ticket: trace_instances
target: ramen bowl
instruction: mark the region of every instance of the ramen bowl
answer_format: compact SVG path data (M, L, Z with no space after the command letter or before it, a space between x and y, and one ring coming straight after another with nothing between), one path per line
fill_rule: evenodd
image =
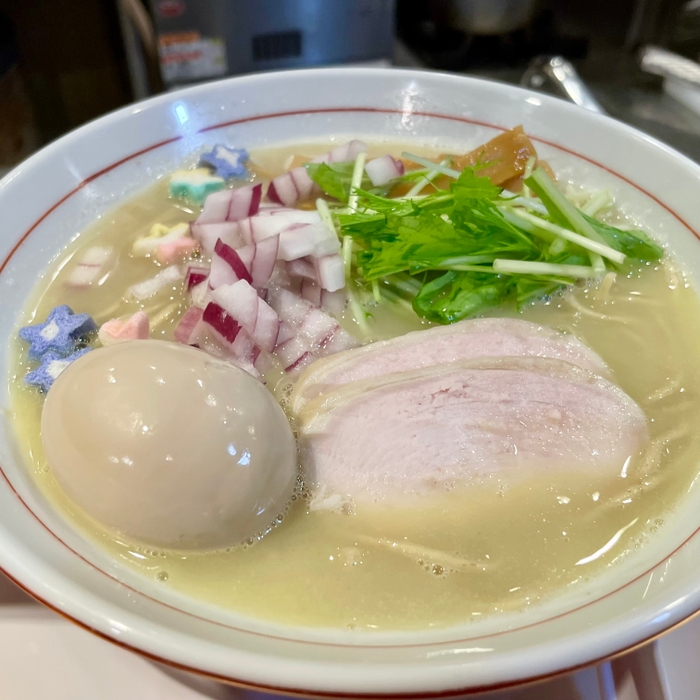
M700 497L693 486L654 536L607 571L529 608L439 629L377 633L278 624L210 606L138 575L83 535L43 497L21 456L11 428L9 394L5 389L0 432L0 567L13 581L50 608L96 634L147 657L226 682L264 690L313 695L429 696L466 693L543 678L603 659L642 644L678 624L700 609ZM255 75L198 86L141 102L106 116L58 140L20 165L0 182L3 224L0 236L0 328L5 339L15 338L19 315L38 280L57 255L87 225L123 200L178 167L193 152L215 142L233 142L253 149L298 142L346 140L356 136L463 152L520 123L555 171L581 184L610 190L624 213L642 223L684 268L689 284L695 285L700 274L700 168L673 150L630 127L555 99L507 85L427 72L341 68ZM8 342L0 355L0 370L7 386L11 369Z

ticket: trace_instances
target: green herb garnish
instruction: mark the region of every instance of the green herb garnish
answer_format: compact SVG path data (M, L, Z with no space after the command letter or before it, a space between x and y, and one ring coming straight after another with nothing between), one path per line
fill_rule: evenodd
M404 153L427 168L406 174L416 184L411 194L421 191L418 182L428 180L436 171L454 178L449 190L439 190L429 195L390 199L385 195L398 180L383 188L370 188L366 177L359 181L360 169L352 181L354 163L307 165L308 173L327 195L351 206L333 211L346 257L346 270L350 270L349 288L358 309L357 285L371 287L372 296L411 305L417 314L433 322L449 323L480 314L505 302L520 305L548 296L579 279L598 278L626 263L626 258L642 261L659 260L664 251L641 231L624 231L589 216L568 200L542 168L536 168L524 183L540 200L509 196L471 167L457 173L444 163L437 165Z

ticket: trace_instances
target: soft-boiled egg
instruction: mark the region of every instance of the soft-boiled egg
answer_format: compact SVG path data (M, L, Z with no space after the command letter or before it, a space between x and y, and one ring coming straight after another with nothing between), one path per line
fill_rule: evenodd
M41 421L41 436L49 467L68 496L94 519L144 542L165 547L188 548L217 548L238 544L267 530L287 508L296 484L297 465L294 435L282 410L264 385L242 370L194 348L158 340L136 340L96 349L75 360L57 379L47 395Z

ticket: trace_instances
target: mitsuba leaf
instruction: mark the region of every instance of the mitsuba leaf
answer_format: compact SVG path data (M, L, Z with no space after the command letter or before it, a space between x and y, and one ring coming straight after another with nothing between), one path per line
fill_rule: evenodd
M350 183L354 166L354 162L350 161L342 163L336 163L331 166L325 163L307 163L305 166L309 176L321 189L326 194L343 202L347 202L349 197Z
M455 207L459 207L466 203L471 203L475 200L495 201L500 195L502 189L492 183L488 177L481 177L476 174L473 168L468 167L463 170L456 182L452 183L450 189L454 197Z
M417 314L425 319L443 324L447 324L480 314L492 307L497 306L507 301L512 295L515 285L513 278L489 273L471 273L450 271L426 283L414 299L413 307Z
M624 231L615 227L583 214L584 217L592 227L603 239L611 247L634 259L645 262L660 260L663 256L663 249L658 245L644 232L640 230Z

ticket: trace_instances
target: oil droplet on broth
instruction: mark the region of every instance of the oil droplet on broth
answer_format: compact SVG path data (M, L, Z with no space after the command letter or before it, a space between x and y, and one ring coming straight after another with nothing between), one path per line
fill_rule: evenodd
M74 511L45 467L39 434L41 400L16 381L11 390L18 437L40 487L61 512L119 561L177 591L221 607L290 624L339 626L354 629L409 629L444 626L533 605L569 585L582 586L624 551L642 546L651 527L660 528L693 479L700 447L699 429L682 417L700 413L700 303L670 264L666 263L619 276L604 302L584 288L524 309L520 317L578 335L607 361L618 384L637 401L648 416L651 440L663 444L653 480L638 459L631 460L626 477L603 485L580 474L537 474L526 484L485 480L441 495L435 502L394 509L381 506L361 506L351 515L308 511L302 483L283 521L260 541L252 538L242 546L210 553L158 551L124 542ZM96 243L115 246L124 256L119 275L85 296L63 286L67 265L50 285L41 288L26 310L40 317L60 302L96 317L130 286L153 273L148 260L127 260L132 241L158 222L173 225L189 218L168 196L165 178L90 227L66 255ZM457 570L431 557L421 559L375 544L358 544L358 536L408 543L486 564ZM374 307L373 340L423 328L421 320L384 307ZM280 171L289 149L252 153L252 160L271 172ZM637 516L639 520L608 553L578 568L576 562L589 556ZM280 372L269 379L284 404L290 392ZM159 306L186 303L182 290L165 291ZM171 340L178 314L166 318L158 332ZM326 151L326 146L315 144L298 150L311 156ZM114 315L133 313L136 306L123 301ZM17 378L26 372L18 348L15 363ZM382 145L377 155L389 151L400 153L404 146ZM618 502L632 485L635 493L628 504ZM686 430L683 437L669 440L680 423ZM145 553L145 560L128 555L129 550ZM671 386L683 387L683 391L666 391ZM624 325L615 320L624 313Z

